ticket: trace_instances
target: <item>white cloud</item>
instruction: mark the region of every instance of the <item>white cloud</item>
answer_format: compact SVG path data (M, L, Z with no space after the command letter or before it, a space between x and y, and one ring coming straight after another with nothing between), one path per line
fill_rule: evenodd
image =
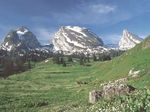
M55 31L55 29L51 28L35 28L34 31L37 36L38 40L42 43L40 44L47 44L51 43L51 41L54 35Z
M62 13L55 13L57 12L52 13L51 19L55 20L57 24L72 24L89 25L110 25L118 23L122 21L124 21L130 19L132 17L130 13L128 12L123 12L125 11L118 9L121 8L116 5L98 4L90 4L86 3L88 4L82 4L77 7L76 8L66 12Z
M100 4L93 4L95 5L91 5L90 7L93 12L96 12L100 14L106 14L112 12L114 12L116 10L116 6L112 6Z
M119 4L110 4L98 3L84 2L79 5L75 7L73 7L69 10L62 12L51 12L48 17L46 16L42 16L32 17L31 20L38 23L39 22L45 22L58 25L74 24L77 25L77 24L84 25L95 25L108 26L119 23L120 22L125 21L130 19L134 16L131 11L130 13L128 10L121 9L123 8L118 5ZM54 23L50 23L54 21L56 22Z

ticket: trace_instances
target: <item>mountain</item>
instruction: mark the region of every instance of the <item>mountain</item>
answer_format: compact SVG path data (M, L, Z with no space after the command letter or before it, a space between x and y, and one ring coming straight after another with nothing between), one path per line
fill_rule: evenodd
M36 37L29 29L23 26L21 27L20 27L16 29L9 32L4 39L4 41L1 45L1 48L8 51L17 50L27 50L36 48L41 46Z
M121 40L119 42L119 49L122 50L127 50L132 48L137 44L138 44L143 40L141 38L134 34L126 30L124 30L123 33Z
M1 87L0 98L2 103L0 105L0 112L10 112L15 109L19 111L27 111L56 112L60 111L73 112L98 112L105 111L112 112L114 109L114 112L149 112L150 107L149 102L150 91L145 89L147 88L150 89L150 37L149 37L133 48L127 51L121 56L114 59L110 61L100 62L96 62L90 61L90 66L83 66L79 65L79 59L73 59L73 62L67 62L68 66L64 67L61 65L54 64L52 60L48 59L44 61L39 63L35 63L36 65L34 68L27 72L21 73L20 74L11 76L5 79L0 79L0 89ZM124 87L124 83L126 83L136 88L137 90L131 94L125 95L120 95L108 100L103 99L99 100L96 104L90 105L88 102L88 95L91 90L100 89L102 85L109 83L112 81L117 81L119 84L118 79L125 79L125 82L119 86L120 88ZM127 77L131 70L133 74L138 71L137 77ZM9 104L11 100L11 105Z
M56 32L53 40L54 49L57 51L60 50L65 51L76 52L90 49L95 48L99 46L103 46L103 41L95 34L86 28L84 28L77 26L63 26L58 30L60 31Z

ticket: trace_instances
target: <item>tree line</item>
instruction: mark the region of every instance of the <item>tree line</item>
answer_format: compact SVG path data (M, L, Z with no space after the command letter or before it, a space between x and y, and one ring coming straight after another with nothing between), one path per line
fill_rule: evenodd
M110 60L114 57L119 56L123 53L122 51L118 51L112 50L113 51L102 53L87 53L79 52L81 53L76 52L70 55L64 55L63 51L59 51L54 54L52 59L54 64L62 64L65 68L67 65L67 63L72 62L73 62L73 59L77 59L79 60L79 64L82 65L88 65L86 64L92 61L106 61Z
M33 66L34 68L35 63L38 62L42 61L48 58L52 58L53 63L55 64L59 64L63 66L64 67L66 67L75 60L78 60L79 65L88 66L90 65L88 63L92 61L105 61L110 60L114 57L121 55L124 52L118 51L114 51L103 53L92 53L76 52L70 55L66 55L63 51L54 52L50 51L42 51L38 50L22 51L9 52L4 50L0 50L0 76L5 77L6 77L15 73L23 72L32 68Z
M46 59L52 57L53 53L52 52L42 51L36 50L32 50L24 52L24 51L9 52L4 50L0 50L0 76L2 77L6 77L15 73L23 72L34 67L35 63Z

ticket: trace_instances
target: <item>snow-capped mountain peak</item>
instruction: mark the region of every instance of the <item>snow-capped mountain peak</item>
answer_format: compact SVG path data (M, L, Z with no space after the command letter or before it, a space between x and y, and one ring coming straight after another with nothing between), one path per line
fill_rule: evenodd
M18 35L23 35L28 32L29 32L29 29L23 26L19 28L16 30L16 31Z
M23 27L20 27L16 29L9 32L4 39L4 41L1 45L0 48L8 51L15 50L21 50L21 49L25 50L32 49L38 47L40 47L40 44L37 39L35 35L27 28L22 26Z
M83 27L84 28L77 26L63 26L58 30L60 31L56 32L53 40L54 48L56 51L59 50L65 51L69 51L73 52L85 50L93 47L99 46L103 46L103 43L101 39L96 35L87 29Z
M65 28L76 32L83 33L81 32L87 28L82 27L82 28L78 26L65 26Z
M119 42L119 49L123 50L127 50L133 48L136 44L140 43L143 39L142 39L138 36L132 33L125 29L124 31L123 29L123 33L122 37Z

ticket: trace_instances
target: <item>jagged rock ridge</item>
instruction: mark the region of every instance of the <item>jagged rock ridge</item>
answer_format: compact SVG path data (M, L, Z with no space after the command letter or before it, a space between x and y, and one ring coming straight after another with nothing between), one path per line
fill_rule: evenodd
M140 43L143 39L142 39L138 36L132 33L127 31L128 30L124 30L123 33L121 40L119 42L119 49L122 50L127 50L133 48L135 45Z
M103 46L103 41L96 35L89 30L85 28L82 28L78 26L63 26L58 30L60 31L56 32L53 40L54 49L57 50L68 51L73 52L86 50L98 47L99 46Z
M29 49L33 49L41 46L36 37L28 28L22 26L22 27L19 28L15 30L10 31L6 36L4 39L4 41L1 45L1 48L8 51L17 50L21 50L21 49L25 50Z

